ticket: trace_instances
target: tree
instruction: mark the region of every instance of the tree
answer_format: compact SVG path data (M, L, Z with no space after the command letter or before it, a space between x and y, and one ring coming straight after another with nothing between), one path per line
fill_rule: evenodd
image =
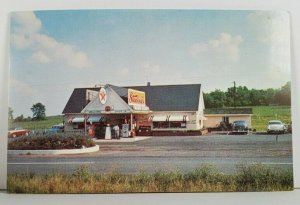
M11 107L9 107L8 112L8 118L9 120L13 120L13 111Z
M280 90L275 94L274 98L275 102L279 104L280 105L286 105L290 106L291 104L291 82L287 82L284 86L282 86Z
M217 108L224 107L225 101L225 96L224 92L221 92L223 91L217 89L217 90L214 91L208 94L204 94L205 106L205 107L210 108Z
M45 106L43 104L39 102L39 103L34 104L31 108L31 110L33 113L33 120L44 120L46 116L45 112L46 110Z
M22 113L20 116L16 117L14 121L16 122L20 122L24 121L24 117Z

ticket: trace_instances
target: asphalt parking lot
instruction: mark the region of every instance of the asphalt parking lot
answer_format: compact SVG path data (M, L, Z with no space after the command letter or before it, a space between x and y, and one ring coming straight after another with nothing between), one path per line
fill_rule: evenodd
M94 153L79 155L43 156L26 155L14 156L8 156L8 173L25 172L50 173L56 171L71 173L79 166L85 164L94 172L109 172L113 170L118 170L125 173L135 173L141 171L152 172L160 170L169 171L175 170L188 171L192 170L204 164L210 164L216 166L220 171L227 172L235 172L238 165L243 164L252 164L259 163L274 167L286 169L292 169L292 138L291 134L278 135L277 141L275 135L259 135L255 134L243 135L215 135L210 134L205 136L159 137L154 137L143 140L132 142L113 141L109 142L99 142L100 148L98 152Z

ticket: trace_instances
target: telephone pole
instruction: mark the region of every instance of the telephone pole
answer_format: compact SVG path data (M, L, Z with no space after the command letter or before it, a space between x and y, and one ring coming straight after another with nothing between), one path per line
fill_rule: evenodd
M236 98L235 100L236 96L236 83L234 80L233 84L234 83L233 98L234 104L234 109L236 106Z

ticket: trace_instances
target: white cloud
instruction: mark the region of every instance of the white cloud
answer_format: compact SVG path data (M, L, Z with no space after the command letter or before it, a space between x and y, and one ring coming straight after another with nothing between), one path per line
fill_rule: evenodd
M36 35L39 31L41 27L42 24L40 20L35 16L33 12L17 12L12 14L11 19L15 24L12 26L12 30L11 41L14 46L21 49L26 48L32 45L35 40Z
M220 33L219 37L215 39L212 39L207 42L204 42L196 43L190 47L190 53L193 57L202 61L207 61L223 63L226 62L236 62L239 60L240 52L240 45L243 41L242 37L240 35L234 36L230 34L226 33Z
M61 43L57 41L53 38L49 36L42 34L38 34L36 37L37 46L39 50L41 50L47 55L49 59L54 59L57 61L64 62L70 66L79 68L90 67L92 64L88 57L87 56L84 52L78 51L72 46L68 44Z
M11 90L21 94L30 95L28 96L36 94L38 91L30 86L30 85L24 82L16 80L17 79L11 78L10 79L10 88Z
M51 60L44 52L40 51L33 53L32 57L33 59L34 60L41 63L47 63L51 62Z
M12 32L11 36L12 36L11 42L16 48L23 49L31 48L36 51L32 54L32 59L33 59L40 63L44 63L57 62L65 64L69 66L79 68L83 68L92 66L92 62L84 52L80 51L73 46L59 41L52 37L41 33L41 29L42 25L41 20L37 18L33 12L18 12L12 14L12 19L13 23Z

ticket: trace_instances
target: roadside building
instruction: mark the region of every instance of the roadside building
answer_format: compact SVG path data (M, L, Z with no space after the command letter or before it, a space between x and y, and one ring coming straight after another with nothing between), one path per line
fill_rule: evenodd
M221 122L231 123L236 120L245 120L251 127L251 122L252 108L235 108L205 109L203 96L200 84L170 85L158 85L152 86L149 82L147 86L138 86L120 87L108 84L96 87L86 88L75 88L68 101L63 111L66 132L86 132L92 136L100 137L104 137L108 126L112 128L117 125L120 129L120 133L122 137L138 135L150 135L154 136L175 135L201 135L204 128L217 128Z
M80 132L86 130L90 135L95 135L94 131L101 127L105 127L108 125L118 125L121 130L122 136L127 135L179 135L192 134L199 135L204 123L205 117L203 116L204 105L203 96L200 84L174 85L163 85L153 86L149 84L145 86L120 87L107 84L99 87L85 88L75 88L63 111L65 124L65 131Z
M227 127L230 125L235 121L241 121L241 120L246 122L249 128L253 127L252 126L251 122L252 116L253 113L252 108L212 108L208 109L204 109L204 115L207 119L208 120L204 121L204 127L213 129L219 127L222 122Z

